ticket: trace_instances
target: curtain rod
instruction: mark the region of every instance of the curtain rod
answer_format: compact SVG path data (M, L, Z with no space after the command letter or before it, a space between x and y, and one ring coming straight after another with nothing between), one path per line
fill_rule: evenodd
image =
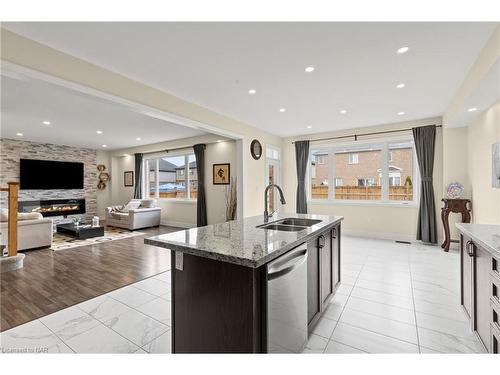
M174 148L158 150L154 151L144 152L143 155L155 154L163 152L170 153L168 152L183 150L193 150L193 146L186 146ZM217 143L217 141L212 141L214 142L204 142L206 146L206 144Z
M349 138L354 138L355 141L357 141L359 137L364 136L375 135L392 133L408 131L410 131L414 128L406 128L404 129L391 130L383 131L366 133L358 134L347 135L343 136L329 137L313 139L309 140L311 142L316 142L330 140L342 139ZM442 127L442 125L438 125L433 124L431 125L426 125L429 126L435 125L437 129ZM292 144L296 143L292 140Z

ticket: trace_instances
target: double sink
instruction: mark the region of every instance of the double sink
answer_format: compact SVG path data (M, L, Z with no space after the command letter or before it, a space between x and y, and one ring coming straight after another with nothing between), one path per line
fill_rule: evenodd
M286 231L291 232L304 230L308 227L315 225L321 222L321 220L300 218L285 218L273 222L264 224L257 226L257 228L268 230Z

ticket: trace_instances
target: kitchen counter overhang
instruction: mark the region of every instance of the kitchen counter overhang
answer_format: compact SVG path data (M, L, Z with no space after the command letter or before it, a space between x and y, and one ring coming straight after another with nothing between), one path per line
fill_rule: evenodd
M279 214L270 219L269 223L287 218L299 218L321 220L319 223L295 232L280 231L263 229L257 226L266 224L262 215L237 220L174 232L144 239L145 244L166 248L174 251L253 268L257 268L275 259L299 245L312 239L319 233L332 228L343 220L343 216L336 216L309 214Z

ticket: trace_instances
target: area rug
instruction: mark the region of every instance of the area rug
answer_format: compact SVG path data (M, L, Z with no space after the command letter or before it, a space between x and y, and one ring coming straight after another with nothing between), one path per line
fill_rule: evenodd
M55 251L65 250L82 246L92 245L99 244L106 242L128 238L143 235L143 232L135 231L130 231L123 229L112 227L106 227L104 232L104 236L91 238L87 239L83 239L79 240L71 236L59 233L54 233L52 242L51 249Z

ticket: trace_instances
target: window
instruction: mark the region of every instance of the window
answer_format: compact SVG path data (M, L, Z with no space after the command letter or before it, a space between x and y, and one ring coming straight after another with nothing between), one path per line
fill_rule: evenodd
M415 169L413 141L409 139L401 142L377 141L376 143L358 142L347 144L339 144L311 149L309 176L310 180L310 198L314 200L331 200L380 201L384 202L395 201L414 201L415 192L413 188L416 174ZM324 161L324 165L319 163L320 157Z
M314 199L328 199L329 195L329 186L328 182L329 178L329 162L328 153L325 153L325 151L317 150L312 153L311 157L310 172L312 177L311 180L311 197ZM323 163L319 163L319 159L321 159Z
M375 186L375 182L374 178L358 178L357 181L357 186Z
M388 170L389 178L389 199L393 201L410 201L414 200L414 188L413 190L415 171L413 142L402 142L398 143L392 143L388 145L389 153L393 155L389 162Z
M357 164L359 163L358 154L356 153L352 153L350 154L349 155L349 159L348 163L351 164Z
M145 159L145 176L149 177L144 181L145 191L148 192L150 197L158 198L181 199L197 199L197 174L196 163L194 154L180 154L180 155L150 159Z

